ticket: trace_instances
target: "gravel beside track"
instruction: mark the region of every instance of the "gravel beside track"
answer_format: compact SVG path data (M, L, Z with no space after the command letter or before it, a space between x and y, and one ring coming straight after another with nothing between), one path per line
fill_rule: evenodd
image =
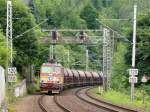
M38 100L41 95L29 95L31 96L27 96L23 98L15 104L14 109L15 107L15 112L43 112L40 108L38 104Z

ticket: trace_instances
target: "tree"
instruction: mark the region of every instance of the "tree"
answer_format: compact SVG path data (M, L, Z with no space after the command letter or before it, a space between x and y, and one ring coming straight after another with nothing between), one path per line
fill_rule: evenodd
M16 54L14 57L14 64L18 67L18 71L21 72L26 71L21 69L26 68L26 70L28 66L34 63L38 54L38 44L36 32L34 30L28 31L30 32L24 33L24 32L30 29L36 25L35 22L35 20L33 16L27 7L18 0L14 1L13 2L13 37L13 47L16 52ZM0 0L0 6L1 4L0 11L0 22L1 22L4 33L5 33L6 25L6 3L4 0ZM24 73L21 74L25 75ZM26 75L29 74L28 72ZM21 34L23 35L20 35Z
M80 17L86 21L87 25L88 28L91 29L95 29L99 28L99 24L97 20L99 15L95 8L91 5L86 5L88 6L85 6L80 15Z
M6 45L6 41L5 37L2 33L1 31L0 33L0 65L4 67L5 69L6 65L7 59L8 54Z
M92 3L94 7L98 10L102 10L103 6L103 1L101 0L91 0Z
M127 70L128 69L128 65L126 65L125 60L125 55L127 52L127 44L122 43L124 42L119 42L117 45L117 51L114 55L112 69L112 88L115 89L120 90L125 88L123 87L127 87L128 83L128 76L129 78Z

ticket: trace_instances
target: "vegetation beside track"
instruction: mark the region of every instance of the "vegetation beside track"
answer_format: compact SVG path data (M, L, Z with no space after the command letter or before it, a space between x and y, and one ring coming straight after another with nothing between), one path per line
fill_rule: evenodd
M38 77L34 76L35 77L32 83L27 86L27 88L28 94L33 94L40 90L39 85L40 81Z
M125 105L132 108L139 108L146 109L150 109L150 100L147 99L149 99L147 95L145 96L146 100L145 99L145 104L142 104L142 95L141 95L142 93L138 90L137 89L136 96L136 100L132 103L131 104L130 97L130 96L125 93L127 92L122 93L124 92L114 91L116 90L110 90L106 92L104 92L100 94L99 91L98 87L96 87L90 90L90 94L95 97L102 100L105 100L114 104L122 105L126 106Z

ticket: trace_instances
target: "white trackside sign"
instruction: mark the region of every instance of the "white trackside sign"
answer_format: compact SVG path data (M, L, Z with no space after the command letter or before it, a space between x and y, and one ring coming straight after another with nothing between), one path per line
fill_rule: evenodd
M17 74L17 72L16 67L12 67L8 68L8 74Z
M134 75L132 76L138 75L138 69L129 69L129 75Z
M133 76L129 77L129 82L132 83L137 83L138 82L137 77L131 77Z
M16 76L17 72L16 67L9 67L8 70L8 82L16 82L17 81L17 77Z
M16 75L8 75L8 82L16 82L17 80L17 79Z

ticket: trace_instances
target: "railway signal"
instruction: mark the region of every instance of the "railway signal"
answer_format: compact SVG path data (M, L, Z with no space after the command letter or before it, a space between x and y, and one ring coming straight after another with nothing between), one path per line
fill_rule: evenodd
M84 32L82 31L81 30L79 36L80 40L84 41L86 37Z
M56 41L57 39L58 41L58 35L57 31L52 31L52 40Z

